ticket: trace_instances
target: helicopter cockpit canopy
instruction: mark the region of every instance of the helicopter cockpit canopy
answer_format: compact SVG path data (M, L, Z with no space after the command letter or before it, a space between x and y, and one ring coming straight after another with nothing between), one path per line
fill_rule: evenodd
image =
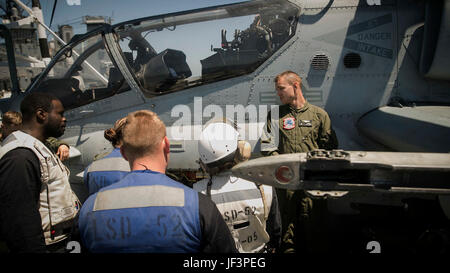
M74 36L75 41L64 47L58 52L49 67L43 73L42 79L31 85L34 91L54 94L60 99L66 109L70 109L126 91L130 89L124 78L110 56L104 40L104 32L100 29L77 39Z
M253 1L137 19L112 26L107 25L83 35L75 36L70 43L58 51L48 67L29 88L41 92L50 92L60 98L66 109L72 109L137 87L147 98L182 90L200 85L243 75L252 72L285 44L295 34L300 8L286 0ZM125 79L134 79L134 84ZM232 39L228 33L233 33ZM124 79L124 71L127 75Z
M152 96L179 90L205 83L242 75L253 71L285 43L295 32L299 8L286 1L252 1L238 4L223 6L142 19L133 21L115 26L114 31L120 36L120 45L124 55L131 56L127 60L137 80L146 96ZM226 35L230 32L234 34L232 40Z

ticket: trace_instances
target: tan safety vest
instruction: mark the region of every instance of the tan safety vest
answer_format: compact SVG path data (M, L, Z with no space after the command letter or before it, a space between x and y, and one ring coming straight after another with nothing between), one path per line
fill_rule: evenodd
M55 154L46 147L42 142L28 134L21 131L14 131L8 138L4 140L3 145L0 150L0 160L7 152L20 147L27 148L34 152L40 163L41 179L42 185L39 202L39 211L41 218L46 245L57 243L65 239L69 236L73 221L81 207L79 200L73 192L69 183L69 171Z
M210 192L210 196L221 213L232 234L236 244L236 248L242 253L257 253L263 251L264 247L270 238L266 230L266 223L269 213L272 201L272 187L263 185L258 186L254 183L243 179L232 176L230 172L224 172L212 177L212 182ZM192 185L195 190L208 196L208 185L209 179L204 179Z

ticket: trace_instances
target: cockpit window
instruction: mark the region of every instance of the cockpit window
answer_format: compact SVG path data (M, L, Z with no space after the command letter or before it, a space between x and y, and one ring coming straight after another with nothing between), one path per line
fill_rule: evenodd
M149 18L144 20L125 23L116 27L115 32L120 36L120 46L128 63L146 96L154 96L249 73L253 71L266 60L288 40L294 35L299 11L298 7L286 1L256 1L216 8Z
M71 109L89 103L93 101L111 96L119 92L129 89L123 77L111 60L105 48L105 44L100 33L84 40L60 53L60 55L56 62L49 72L45 79L43 79L37 89L40 92L49 92L61 99L65 109Z

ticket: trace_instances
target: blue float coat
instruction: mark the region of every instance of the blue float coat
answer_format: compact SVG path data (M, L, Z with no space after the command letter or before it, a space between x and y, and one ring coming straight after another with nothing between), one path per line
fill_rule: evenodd
M95 161L85 169L84 174L84 182L88 189L89 196L97 192L102 188L110 185L117 182L123 178L130 170L128 163L122 156L120 153L120 148L115 148L112 152L103 158Z
M199 206L198 193L186 186L173 180L161 173L147 170L143 171L133 171L128 174L120 181L102 189L88 198L84 204L80 213L79 226L83 244L90 252L134 252L157 253L193 253L200 252L202 233L199 217Z

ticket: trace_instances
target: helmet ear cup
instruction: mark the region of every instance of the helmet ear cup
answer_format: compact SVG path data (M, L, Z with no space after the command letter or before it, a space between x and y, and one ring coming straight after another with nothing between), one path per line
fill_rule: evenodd
M243 162L247 160L251 157L251 146L248 142L243 140L239 140L238 143L235 158L236 163Z

